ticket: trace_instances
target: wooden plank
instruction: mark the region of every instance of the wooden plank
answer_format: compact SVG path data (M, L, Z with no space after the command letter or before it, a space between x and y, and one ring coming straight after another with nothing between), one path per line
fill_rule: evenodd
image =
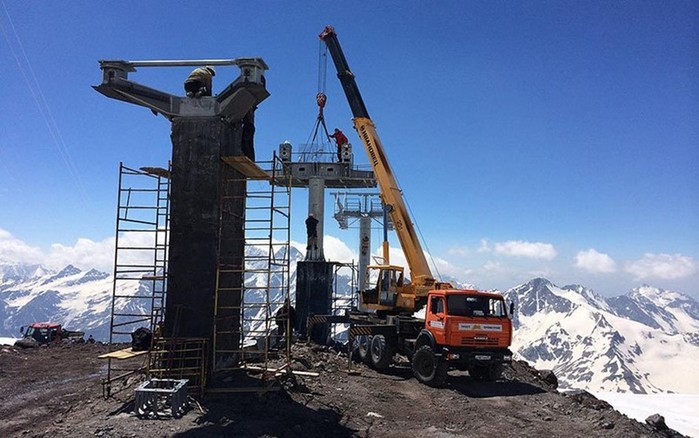
M296 370L291 370L292 374L296 375L305 376L315 377L319 377L319 373L315 372L311 372Z
M139 169L147 173L165 178L170 178L170 171L167 170L162 168L156 167L142 167Z
M118 350L100 355L97 357L100 359L110 359L108 358L120 360L127 359L135 357L140 356L147 353L147 351L138 351L134 352L130 346L129 348Z
M264 171L246 156L227 156L222 158L222 160L248 178L256 180L270 180L271 178L269 174Z
M288 372L284 369L288 366L286 365L279 368L266 368L255 366L251 366L246 364L240 369L248 370L269 372L270 373L274 373L277 377L282 375ZM319 377L319 373L315 372L311 372L298 370L288 370L293 374L302 376Z

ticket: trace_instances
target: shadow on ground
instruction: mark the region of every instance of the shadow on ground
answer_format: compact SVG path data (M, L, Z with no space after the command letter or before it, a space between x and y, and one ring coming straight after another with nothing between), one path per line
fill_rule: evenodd
M468 376L449 376L447 381L448 387L468 397L477 398L530 395L545 393L545 390L537 386L515 380L504 380L492 382L486 382L475 380Z
M208 410L196 419L199 427L173 435L177 437L205 437L228 436L246 437L250 436L307 437L322 436L347 437L356 436L356 431L341 425L342 414L330 409L315 410L293 400L284 390L261 394L238 393L207 397L204 402Z
M493 382L486 382L475 379L469 376L467 372L452 370L449 374L447 381L447 387L469 397L479 398L503 396L513 396L539 394L547 391L539 386L511 378L503 379ZM409 380L414 378L412 370L409 364L402 363L393 365L387 369L381 371L377 376L366 375L363 377L385 380L385 379L398 381Z

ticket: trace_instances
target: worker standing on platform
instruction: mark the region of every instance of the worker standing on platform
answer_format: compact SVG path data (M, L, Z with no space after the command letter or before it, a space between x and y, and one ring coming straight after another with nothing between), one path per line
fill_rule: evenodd
M200 67L192 71L186 80L184 86L187 97L191 97L212 96L212 79L215 74L215 70L213 66L207 66L205 67Z
M337 150L338 162L342 162L342 146L348 143L348 139L340 129L335 128L334 133L329 138L334 138L337 146Z
M308 217L305 222L307 231L307 250L317 250L317 226L319 222L318 219L315 218L312 212Z
M255 161L254 140L255 129L254 122L254 113L256 108L253 108L243 117L242 122L242 137L241 141L242 149L243 154L248 157L251 161Z

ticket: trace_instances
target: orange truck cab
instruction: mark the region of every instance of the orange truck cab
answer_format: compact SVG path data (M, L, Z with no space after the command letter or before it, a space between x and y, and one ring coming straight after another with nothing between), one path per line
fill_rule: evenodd
M503 365L511 362L513 353L509 350L512 340L512 323L502 295L472 290L461 290L449 289L430 291L428 295L424 326L416 340L413 362L414 369L417 365L416 376L421 380L419 371L421 360L430 359L434 364L426 364L428 372L431 365L438 372L451 368L467 370L473 377L484 380L493 380L499 377ZM426 383L435 378L428 373ZM430 353L432 358L424 357Z

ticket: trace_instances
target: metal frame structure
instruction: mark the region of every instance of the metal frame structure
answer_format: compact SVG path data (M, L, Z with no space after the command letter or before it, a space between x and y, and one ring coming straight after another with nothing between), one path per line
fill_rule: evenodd
M266 81L263 74L269 68L262 58L237 58L231 59L176 60L153 60L137 61L115 60L99 60L103 76L101 84L92 87L107 97L146 107L157 114L161 114L170 120L176 117L189 116L218 116L230 121L239 120L256 105L270 96L265 87ZM157 67L200 66L204 65L234 65L240 68L240 76L220 93L213 97L206 97L195 99L177 96L129 80L129 73L135 72L137 67Z
M356 306L355 292L357 283L357 266L354 262L350 263L344 263L334 262L333 271L333 290L331 308L331 314L335 316L343 316ZM341 294L339 291L339 284L340 271L347 270L348 268L351 273L351 278L349 288L349 294ZM340 335L348 329L348 326L334 323L331 327L331 336L334 341L343 341L344 337Z
M119 173L114 262L109 344L109 353L124 348L123 344L131 341L130 335L136 328L145 327L155 334L163 320L168 268L169 200L170 182L168 169L145 167L137 170L120 163ZM119 357L107 354L107 376L103 383L106 395L110 395L112 382L129 376L144 369L143 357L138 354Z
M214 334L211 354L215 373L225 373L234 376L238 372L262 371L261 379L231 379L231 383L223 385L215 383L206 392L253 392L270 390L268 378L277 372L269 373L271 360L282 361L288 368L290 356L290 344L277 336L274 327L276 311L282 307L285 299L289 299L290 267L290 243L291 181L284 168L286 164L274 154L272 161L255 163L243 160L222 159L236 170L233 174L236 181L246 180L247 186L246 192L229 194L222 192L224 197L230 197L233 202L245 202L244 233L244 260L242 266L229 266L219 263L215 296L215 313ZM224 287L224 277L230 274L242 274L243 282L242 286ZM231 328L220 315L232 310L241 317L239 325ZM231 303L224 294L236 294L239 298L239 304L231 306L223 303ZM223 347L225 337L233 337L238 347L230 348ZM285 318L286 333L293 331L293 322ZM262 172L259 166L252 164L258 164L267 169Z
M335 199L333 216L342 230L348 230L355 222L359 222L359 236L358 251L359 255L358 266L358 282L359 290L365 289L367 267L371 261L371 224L374 219L382 224L386 222L387 229L392 230L394 226L386 213L379 193L371 192L332 192Z
M359 188L372 188L377 187L373 172L354 165L354 160L351 145L347 144L343 149L341 160L337 160L337 154L308 150L308 144L301 153L293 153L293 148L290 143L286 142L279 145L279 158L285 165L282 170L292 186L296 188L309 188L308 215L313 214L318 221L316 243L317 249L308 249L306 260L319 261L325 261L323 240L324 230L324 201L326 188L340 188L344 189Z
M174 379L187 380L186 384L191 393L195 393L200 397L204 395L206 384L206 372L208 352L208 340L203 338L156 338L148 356L148 363L147 376L151 379Z

